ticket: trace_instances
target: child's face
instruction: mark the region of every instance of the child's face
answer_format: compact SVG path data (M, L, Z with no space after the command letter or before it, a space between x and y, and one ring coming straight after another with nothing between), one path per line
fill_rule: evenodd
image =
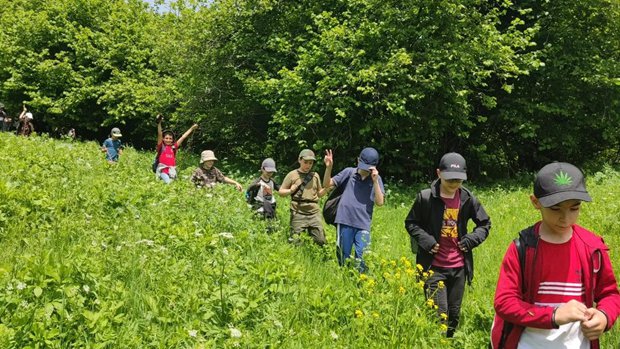
M305 160L301 158L299 160L300 168L299 168L301 172L306 173L310 171L313 166L314 162L313 160Z
M261 169L262 177L266 179L269 179L273 177L274 173L275 172L269 172L263 169Z
M441 174L439 170L437 170L437 173L440 179L440 185L442 192L452 195L456 193L460 188L462 186L463 180L459 179L444 179Z
M203 162L203 168L208 170L209 169L213 167L215 161L213 160L208 160Z
M172 145L173 143L173 136L171 134L167 134L163 136L163 141L165 145Z
M538 200L532 194L531 200L535 208L541 211L542 219L542 223L548 232L559 235L563 235L572 233L572 226L577 223L580 211L581 204L581 200L567 200L550 207L543 207Z

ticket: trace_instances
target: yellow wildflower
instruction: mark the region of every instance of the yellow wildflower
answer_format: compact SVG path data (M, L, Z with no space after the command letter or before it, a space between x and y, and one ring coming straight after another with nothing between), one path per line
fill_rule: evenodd
M362 318L364 314L363 311L358 309L358 310L355 311L355 317L358 318Z
M423 270L423 268L421 264L417 264L416 267L418 270L418 271L422 272Z
M423 289L425 284L424 281L419 281L417 284L417 285L419 289Z
M413 276L414 272L415 271L411 268L407 268L409 269L406 269L406 272L408 276Z
M365 274L360 274L359 279L362 281L364 281L368 279L368 276Z
M398 272L396 272L394 276L395 276L396 279L400 279L401 275L400 271Z
M387 273L389 272L384 272L383 275L384 278L389 280L391 278L391 274Z
M405 267L409 269L410 268L412 268L412 263L410 261L406 260L404 263Z
M448 325L442 324L438 327L440 327L440 331L443 332L447 332L448 327L446 326Z
M445 321L445 319L446 321L448 317L446 313L441 313L440 316L441 319Z
M434 272L433 270L429 270L428 272L430 277L431 276L435 273Z
M438 287L439 289L443 289L445 286L444 282L443 281L439 281L438 283Z
M379 314L377 312L373 312L372 315L374 318L379 318Z
M374 287L375 285L376 284L374 279L369 279L366 283L366 285L370 288Z
M423 278L427 279L429 277L429 273L428 272L424 272L423 274Z
M396 267L396 261L392 260L391 262L390 260L390 264L392 267Z
M435 304L434 305L434 300L429 298L426 302L426 303L429 308L433 308Z
M405 288L401 286L399 289L399 293L402 294L404 294L406 292Z

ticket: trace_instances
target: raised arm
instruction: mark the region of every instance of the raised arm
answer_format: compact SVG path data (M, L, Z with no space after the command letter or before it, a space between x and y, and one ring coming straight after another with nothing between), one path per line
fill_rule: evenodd
M198 128L198 124L194 124L178 139L177 143L179 147L180 147L183 142L194 130Z
M371 167L370 170L371 174L371 178L373 182L374 199L374 203L378 206L382 206L384 203L384 196L381 183L379 181L379 175L378 171L375 167Z
M161 123L163 119L163 115L159 114L157 116L157 145L161 144L163 141L163 136Z
M333 154L331 149L327 149L325 152L324 162L326 167L323 180L323 188L328 191L330 187L334 185L334 184L331 179L331 174L333 166Z
M21 120L25 118L25 113L26 115L27 109L25 105L24 104L23 109L20 115L19 114L19 119Z

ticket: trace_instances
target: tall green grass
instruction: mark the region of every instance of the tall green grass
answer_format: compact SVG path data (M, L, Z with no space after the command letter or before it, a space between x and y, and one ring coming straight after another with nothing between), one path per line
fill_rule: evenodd
M149 168L153 155L126 149L118 165L110 166L103 158L96 143L75 143L39 137L23 138L0 133L0 260L0 348L220 348L224 347L271 348L438 348L483 348L487 343L493 314L492 303L499 265L505 250L518 231L537 220L537 213L528 202L529 189L513 185L474 189L492 218L493 226L488 240L475 251L476 276L464 299L461 326L453 340L444 340L432 309L424 302L403 222L415 190L396 190L391 187L386 206L376 208L373 222L371 251L367 257L371 272L362 278L353 268L340 268L335 261L335 230L327 226L328 245L321 249L309 242L297 247L285 243L288 224L288 199L279 199L277 231L267 235L265 223L252 217L242 195L226 184L210 190L195 190L188 179L198 159L179 151L180 179L168 186L156 180ZM603 235L610 248L613 264L620 268L618 251L620 175L608 168L587 178L594 202L583 206L581 224ZM603 336L603 349L620 347L617 328ZM227 173L224 163L219 169L246 185L252 179L246 173Z

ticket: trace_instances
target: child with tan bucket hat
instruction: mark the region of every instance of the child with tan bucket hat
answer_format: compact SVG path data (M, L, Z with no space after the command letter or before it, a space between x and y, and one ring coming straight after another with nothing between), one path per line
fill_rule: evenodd
M219 169L214 166L216 160L218 160L212 150L205 150L201 153L200 166L196 169L192 175L191 180L197 187L212 187L219 183L225 183L234 185L238 191L242 191L242 187L241 184L234 180L225 176Z

